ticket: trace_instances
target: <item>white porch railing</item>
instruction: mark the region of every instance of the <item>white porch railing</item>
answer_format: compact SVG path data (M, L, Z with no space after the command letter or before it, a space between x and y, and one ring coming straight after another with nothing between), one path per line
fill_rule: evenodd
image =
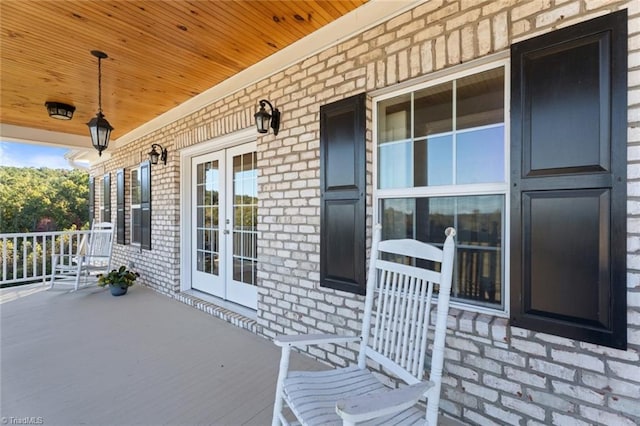
M11 284L45 281L51 276L52 259L54 255L64 254L68 260L76 254L83 236L90 233L86 231L68 231L21 233L0 234L0 286Z

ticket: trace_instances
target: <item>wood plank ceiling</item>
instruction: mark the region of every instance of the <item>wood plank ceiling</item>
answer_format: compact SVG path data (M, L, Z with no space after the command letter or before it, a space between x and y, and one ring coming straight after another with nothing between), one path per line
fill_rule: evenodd
M0 123L85 136L89 134L86 124L98 111L98 60L90 54L90 50L100 50L108 54L109 58L102 61L102 107L105 115L115 129L111 138L117 138L263 59L365 3L367 0L299 0L209 1L159 1L113 0L69 1L2 0L0 4L1 52L0 73ZM43 104L47 101L63 102L76 106L74 118L68 121L50 119Z

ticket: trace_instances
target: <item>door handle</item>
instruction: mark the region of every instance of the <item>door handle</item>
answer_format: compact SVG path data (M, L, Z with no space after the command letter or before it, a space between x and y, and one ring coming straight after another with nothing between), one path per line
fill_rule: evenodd
M230 231L226 229L222 232L226 235L228 235Z

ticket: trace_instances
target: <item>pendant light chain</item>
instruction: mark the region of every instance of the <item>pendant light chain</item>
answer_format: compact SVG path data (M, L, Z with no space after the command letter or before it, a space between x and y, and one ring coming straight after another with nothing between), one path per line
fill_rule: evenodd
M99 111L102 115L101 98L101 59L103 58L98 57L99 67L98 65L99 73L98 79L99 95Z

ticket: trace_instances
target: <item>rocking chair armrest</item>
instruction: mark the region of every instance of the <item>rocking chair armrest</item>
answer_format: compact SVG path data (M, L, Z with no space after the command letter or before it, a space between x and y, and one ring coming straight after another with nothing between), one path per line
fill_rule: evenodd
M359 341L361 336L346 336L330 334L301 334L299 335L288 335L278 336L274 338L274 343L278 346L282 347L286 346L295 347L302 347L310 345L314 345L332 343L339 343Z
M389 391L343 399L336 402L336 412L344 421L352 424L400 412L409 408L416 404L434 384L432 381L424 381L415 384L395 389Z

